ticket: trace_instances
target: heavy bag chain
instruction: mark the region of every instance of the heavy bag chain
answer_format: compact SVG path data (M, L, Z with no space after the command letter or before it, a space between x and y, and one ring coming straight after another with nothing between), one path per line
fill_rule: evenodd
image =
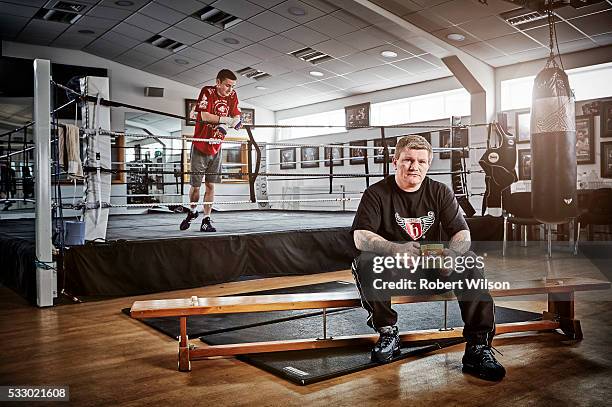
M559 67L556 61L556 56L559 56L559 60L561 64L562 69L564 70L562 61L560 56L560 52L558 48L558 42L556 34L555 20L555 16L553 12L552 5L547 8L547 18L549 30L549 47L550 53L545 67L548 68L552 65L553 67L558 68ZM557 48L557 54L554 53L555 43Z

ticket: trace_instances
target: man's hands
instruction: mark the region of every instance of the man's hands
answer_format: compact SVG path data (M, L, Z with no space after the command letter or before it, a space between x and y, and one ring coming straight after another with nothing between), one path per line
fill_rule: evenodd
M225 125L228 127L238 130L241 126L242 125L240 116L231 117L225 116L220 116L219 119L219 124L221 125ZM218 126L221 127L223 126Z

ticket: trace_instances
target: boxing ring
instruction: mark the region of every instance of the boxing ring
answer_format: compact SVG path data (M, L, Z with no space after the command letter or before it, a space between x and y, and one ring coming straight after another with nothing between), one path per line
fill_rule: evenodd
M355 157L335 157L301 160L300 163L326 163L326 172L288 171L282 169L283 165L297 164L297 158L292 162L282 161L281 148L337 148L339 144L303 144L284 142L257 142L253 130L261 128L306 127L345 127L309 125L297 126L261 125L243 126L249 138L241 141L223 140L222 144L239 145L247 151L247 162L239 165L239 175L248 181L248 192L240 196L217 196L215 202L198 202L214 205L214 220L221 232L204 234L196 230L179 231L178 225L185 214L177 213L192 203L186 200L185 175L211 173L189 171L185 161L138 166L119 160L110 160L110 140L118 137L170 139L182 142L179 155L185 157L184 142L211 142L193 137L134 134L110 131L109 107L124 107L184 119L180 116L112 101L104 97L104 86L98 86L97 93L79 92L52 81L44 61L36 60L40 69L35 70L37 95L34 122L23 127L33 126L35 135L33 147L24 141L23 149L0 157L0 161L34 150L36 154L36 219L1 221L5 226L0 234L0 261L17 271L3 282L32 300L33 293L39 306L51 306L58 295L65 294L68 298L133 295L203 286L255 276L264 277L320 273L348 269L356 253L349 229L362 192L366 187L391 174L390 165L394 147L386 142L390 129L446 130L451 134L449 147L434 148L434 153L448 153L452 159L449 171L429 171L428 177L450 176L453 190L465 213L472 216L474 211L469 201L469 194L468 175L484 173L470 167L466 159L469 151L487 148L461 145L462 132L491 124L462 124L460 118L453 116L447 126L407 125L366 127L380 130L381 146L354 146L342 144L344 150L358 149L365 154L363 172L349 171L341 165ZM58 129L63 125L54 120L54 113L72 103L81 104L84 125L78 129L79 137L86 145L83 163L83 190L81 195L62 196L59 177L65 174L58 161ZM172 176L182 179L175 194L162 195L146 194L113 196L110 177L118 174L143 177ZM496 240L501 227L501 218L491 220L473 219L468 222L481 235L475 240ZM76 217L85 224L85 244L66 244L66 221ZM273 182L300 183L319 181L310 193L273 194ZM73 94L74 100L51 111L50 88ZM382 172L371 172L368 167L369 157L382 161ZM324 211L307 210L289 211L283 209L297 205L302 209L315 204L324 206ZM348 179L362 179L360 188L347 189L341 182ZM149 202L128 202L129 197L145 197ZM135 214L111 214L113 210L140 211ZM236 172L224 172L214 174L236 176ZM10 198L5 200L21 203L22 199Z

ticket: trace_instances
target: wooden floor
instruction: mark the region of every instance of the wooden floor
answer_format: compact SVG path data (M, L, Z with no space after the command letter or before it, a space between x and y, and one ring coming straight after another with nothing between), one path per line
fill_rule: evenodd
M34 308L8 289L0 287L0 330L2 345L0 356L0 385L69 385L71 404L81 406L138 405L173 406L344 406L371 405L394 406L439 406L462 405L501 406L545 405L558 406L595 406L608 404L612 394L612 295L608 292L595 295L578 293L577 317L581 319L585 338L582 342L565 341L561 335L554 333L513 335L497 337L493 345L504 354L497 357L507 369L507 376L501 383L490 383L462 374L461 369L462 344L424 356L408 359L304 387L296 386L254 367L231 358L223 358L193 362L192 373L181 373L176 370L177 343L121 314L119 309L130 306L135 299L172 298L227 294L338 280L353 281L349 272L336 272L302 277L287 277L230 283L196 289L40 309ZM504 259L490 257L492 278L500 279L511 270L530 279L538 273L601 278L601 273L581 260L562 255L547 263L538 252L526 258L525 253ZM542 311L545 307L544 297L496 303L533 311Z

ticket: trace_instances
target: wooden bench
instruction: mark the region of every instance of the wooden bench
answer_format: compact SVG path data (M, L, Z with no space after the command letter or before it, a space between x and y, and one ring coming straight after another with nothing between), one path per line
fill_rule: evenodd
M190 298L159 300L135 301L131 309L131 317L138 319L164 317L180 317L180 327L178 365L179 371L191 371L191 361L214 356L228 356L253 353L338 347L376 343L378 334L328 338L326 334L326 310L330 308L361 307L361 302L357 293L332 293L266 295ZM323 338L317 338L232 344L197 347L188 343L187 328L187 317L198 315L257 312L306 309L323 309ZM501 334L514 332L560 330L571 339L583 339L579 320L574 318L574 294L578 291L604 290L610 288L610 282L583 278L563 278L561 279L546 279L512 282L509 289L489 291L493 297L503 297L540 294L548 294L548 310L543 312L541 320L500 324L496 325L496 333ZM462 337L462 327L454 327L447 329L435 329L405 332L400 334L403 341L414 341ZM407 296L393 297L392 302L396 304L432 301L446 301L455 299L451 292L447 294L434 296Z

